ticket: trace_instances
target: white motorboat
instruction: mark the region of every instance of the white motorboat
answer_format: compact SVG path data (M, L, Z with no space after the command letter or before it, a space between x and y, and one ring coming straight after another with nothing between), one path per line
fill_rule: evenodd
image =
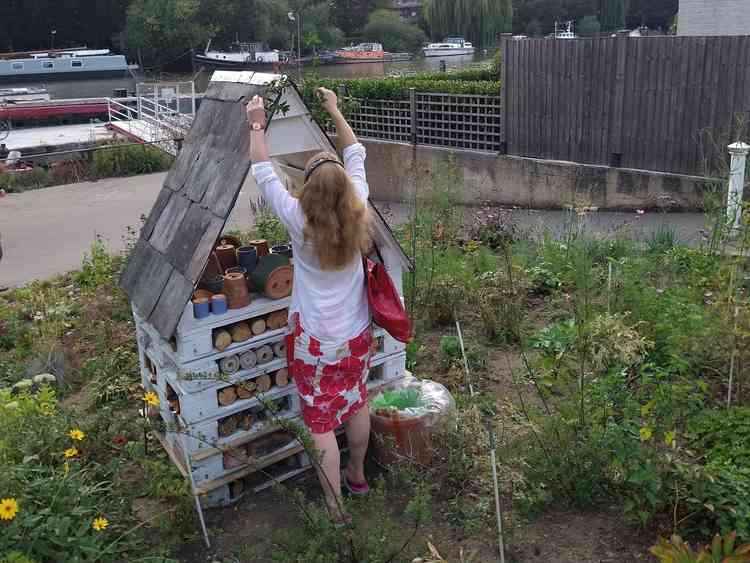
M197 53L193 56L195 64L221 69L262 70L271 70L282 62L287 62L282 59L278 50L271 50L265 49L262 43L235 42L229 51L211 50L210 40L204 52L199 54Z
M424 57L438 57L464 55L473 55L475 51L473 44L460 37L449 37L440 43L432 43L423 48Z

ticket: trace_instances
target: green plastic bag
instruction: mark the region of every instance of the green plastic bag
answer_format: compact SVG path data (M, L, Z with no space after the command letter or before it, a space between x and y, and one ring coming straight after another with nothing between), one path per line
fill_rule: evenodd
M407 388L390 391L384 391L372 400L371 406L377 410L385 409L390 410L405 411L409 409L418 409L424 406L424 402L418 389L412 388Z

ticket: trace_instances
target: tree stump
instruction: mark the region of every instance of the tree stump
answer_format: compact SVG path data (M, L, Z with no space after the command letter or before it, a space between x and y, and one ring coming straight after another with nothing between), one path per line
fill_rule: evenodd
M235 355L222 358L219 362L220 371L226 375L231 375L239 371L240 367L240 360L238 356Z
M236 391L238 398L244 400L252 398L255 394L257 388L257 384L253 381L250 381L241 383L236 386Z
M233 342L243 342L249 340L253 334L249 325L243 321L232 326L230 330Z
M286 358L286 345L283 340L278 342L273 345L273 349L274 355L278 358Z
M238 421L233 415L222 420L218 424L218 433L220 437L225 437L230 435L234 433L237 429L237 425Z
M287 368L282 368L276 372L275 377L275 383L277 387L286 387L289 383L289 373Z
M214 332L214 346L219 352L223 351L227 348L232 344L232 338L231 333L224 329L219 329Z
M230 386L225 388L218 391L218 403L222 406L228 406L232 404L237 401L238 396L236 391L234 387Z
M271 377L267 374L258 377L255 381L257 385L258 392L264 393L271 389L272 383Z
M260 259L251 276L254 287L270 299L280 299L291 295L292 287L293 272L287 257L279 254L270 254Z
M266 331L267 327L266 321L262 317L257 319L253 319L250 323L250 328L253 335L257 336L262 334Z
M256 350L257 362L258 365L262 365L273 361L274 355L272 347L268 345L264 345Z
M266 320L266 324L269 330L276 330L280 329L284 327L288 324L288 311L289 310L285 309L280 311L276 311L268 315Z
M231 448L223 453L223 461L224 469L228 470L237 468L248 464L248 457L246 451L241 448Z
M248 412L244 412L237 415L237 427L243 430L248 431L251 429L255 421L255 418L252 413Z
M257 357L255 352L251 350L244 353L240 356L240 362L242 370L249 370L254 368L257 364Z

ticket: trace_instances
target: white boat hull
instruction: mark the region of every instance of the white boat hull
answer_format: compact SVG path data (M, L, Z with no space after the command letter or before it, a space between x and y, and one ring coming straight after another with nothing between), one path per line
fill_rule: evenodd
M423 51L425 57L439 57L464 55L473 55L476 49L472 47L457 47L455 48L424 48Z

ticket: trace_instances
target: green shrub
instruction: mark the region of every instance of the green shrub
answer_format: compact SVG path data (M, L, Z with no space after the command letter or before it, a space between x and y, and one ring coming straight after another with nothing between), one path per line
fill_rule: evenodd
M46 168L40 166L36 166L29 171L11 173L0 173L0 189L4 189L8 193L20 193L29 190L43 188L53 185L52 178L49 172Z
M173 158L154 146L125 144L120 146L116 145L105 146L94 152L92 173L98 178L146 174L165 171L171 166Z
M485 95L492 96L501 96L500 82L480 80L459 80L451 79L448 74L437 74L425 79L413 77L345 80L335 79L329 79L307 80L304 85L303 96L307 102L314 103L314 91L321 86L337 91L340 86L344 86L347 96L360 99L380 99L405 100L409 98L409 88L415 88L417 92L435 93Z

